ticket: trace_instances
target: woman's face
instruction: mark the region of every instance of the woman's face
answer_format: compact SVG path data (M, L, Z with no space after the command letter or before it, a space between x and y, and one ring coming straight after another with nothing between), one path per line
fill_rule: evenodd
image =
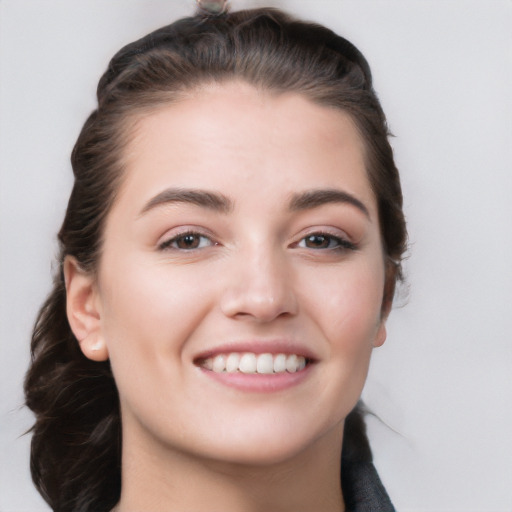
M362 143L351 119L341 111L319 106L296 94L271 95L239 82L200 89L181 102L161 108L139 119L135 136L126 147L126 176L105 227L103 251L94 292L102 342L106 345L120 396L124 439L158 455L174 451L231 462L258 463L284 461L328 438L340 442L344 418L358 400L365 380L372 348L383 343L386 331L381 313L385 275L376 203L366 176Z

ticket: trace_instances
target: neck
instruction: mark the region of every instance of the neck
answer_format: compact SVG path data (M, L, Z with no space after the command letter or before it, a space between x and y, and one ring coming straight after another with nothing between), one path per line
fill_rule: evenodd
M230 512L268 512L310 512L315 509L330 512L339 512L344 510L340 479L342 427L329 433L289 460L263 465L253 465L214 461L175 451L169 448L144 446L144 442L131 443L129 437L123 436L122 491L120 501L114 511L119 512L151 511L156 512L185 512L203 510Z

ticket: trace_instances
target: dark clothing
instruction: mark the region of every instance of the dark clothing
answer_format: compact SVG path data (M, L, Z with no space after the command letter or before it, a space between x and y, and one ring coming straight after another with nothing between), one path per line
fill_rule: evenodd
M372 462L355 462L357 463L344 464L342 468L342 487L346 508L346 512L396 512Z

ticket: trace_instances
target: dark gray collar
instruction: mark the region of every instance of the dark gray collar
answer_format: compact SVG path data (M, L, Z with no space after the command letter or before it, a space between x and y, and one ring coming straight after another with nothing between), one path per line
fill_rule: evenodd
M342 469L342 487L346 508L346 512L396 512L372 462L358 462L350 463L344 462Z

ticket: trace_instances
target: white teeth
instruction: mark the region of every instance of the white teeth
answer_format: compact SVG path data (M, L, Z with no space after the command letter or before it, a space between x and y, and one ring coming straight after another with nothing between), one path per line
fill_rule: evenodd
M213 363L212 367L213 371L219 373L224 371L225 369L225 356L223 355L218 355L213 359Z
M238 353L230 353L228 354L220 354L212 358L208 358L202 361L201 366L206 369L211 370L217 373L234 373L239 372L247 374L251 374L256 373L261 374L286 373L284 372L294 373L305 368L306 364L305 357L294 354L278 354L274 355L270 353L259 354L249 353L240 354Z
M226 361L226 371L229 373L233 373L238 371L240 360L240 354L236 353L230 353L227 358Z
M274 372L277 373L281 373L286 371L286 355L284 354L279 354L274 357Z
M257 373L264 374L269 374L273 373L273 356L269 353L258 355L257 360L257 365L256 369Z
M256 373L257 367L257 358L255 354L251 353L246 353L242 355L240 360L239 367L240 372L248 374L251 373Z
M286 368L288 372L292 373L297 371L297 356L294 354L287 356L286 363Z

